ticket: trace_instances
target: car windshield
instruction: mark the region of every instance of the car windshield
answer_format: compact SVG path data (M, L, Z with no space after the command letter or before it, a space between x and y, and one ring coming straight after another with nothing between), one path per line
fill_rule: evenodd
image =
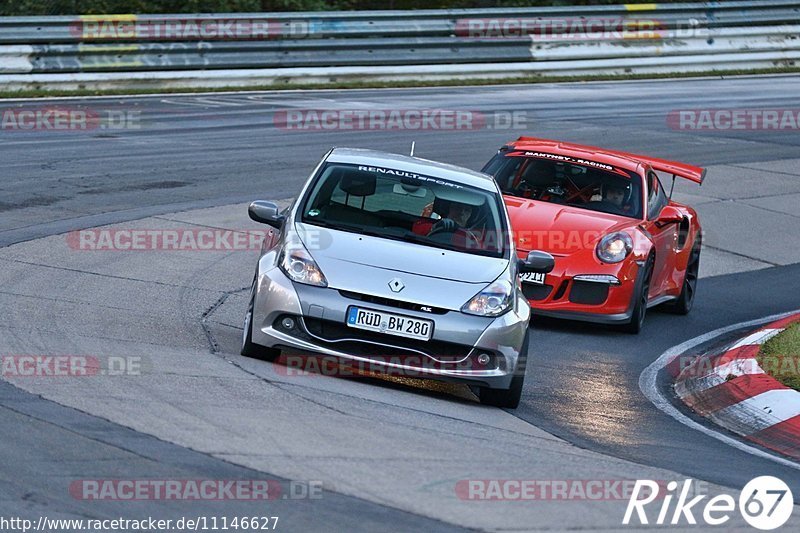
M503 236L507 235L501 197L497 194L438 178L390 168L336 163L328 163L321 171L304 201L301 221L310 224L473 254L502 258L507 251Z
M483 171L494 176L504 194L524 198L560 204L639 219L642 215L641 179L636 173L607 165L554 154L524 155L520 153L499 153L484 167Z

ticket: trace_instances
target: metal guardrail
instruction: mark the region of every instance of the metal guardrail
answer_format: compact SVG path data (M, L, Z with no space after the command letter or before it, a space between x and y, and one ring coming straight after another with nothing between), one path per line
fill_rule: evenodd
M800 1L768 0L697 3L453 10L288 13L217 15L120 15L69 17L0 17L0 86L14 87L40 83L96 79L124 81L126 77L144 80L134 72L150 72L153 80L218 80L211 85L231 77L268 79L270 70L282 80L304 76L356 79L375 77L384 71L391 80L406 77L498 77L503 72L526 75L681 71L792 66L800 57Z

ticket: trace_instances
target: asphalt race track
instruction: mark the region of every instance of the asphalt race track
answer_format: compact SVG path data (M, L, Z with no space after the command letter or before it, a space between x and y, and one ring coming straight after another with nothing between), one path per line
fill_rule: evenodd
M478 502L458 499L454 486L463 479L699 479L712 484L712 491L737 490L756 475L777 475L800 497L800 469L733 448L674 420L654 407L638 388L641 372L668 348L717 328L800 308L800 132L747 130L695 131L673 129L666 117L679 109L796 109L800 77L772 77L492 87L228 94L61 100L58 107L124 110L136 118L136 127L78 132L0 129L0 309L0 354L75 354L142 358L143 375L71 379L10 377L0 383L0 424L5 461L0 462L0 515L33 517L190 516L280 515L282 530L401 530L619 528L625 501ZM643 333L633 336L600 326L536 319L521 407L510 412L479 406L469 389L413 381L293 376L270 363L238 357L240 328L256 252L81 252L67 246L64 232L103 225L132 228L214 227L243 230L259 228L245 217L245 201L291 199L323 153L332 146L364 147L406 153L415 140L416 155L478 169L503 142L523 133L650 154L709 167L706 184L677 183L676 198L697 207L706 232L697 302L687 318L651 309ZM96 501L74 498L67 488L77 479L270 479L323 484L322 498L255 502ZM275 112L290 109L384 110L423 108L468 110L488 118L468 131L289 131L275 127ZM44 102L4 102L3 109L45 107ZM518 130L501 127L507 114L517 112Z

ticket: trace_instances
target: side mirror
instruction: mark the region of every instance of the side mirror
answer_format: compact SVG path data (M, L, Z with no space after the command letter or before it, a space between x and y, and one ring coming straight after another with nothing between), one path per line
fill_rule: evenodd
M680 210L673 206L667 205L661 211L656 220L657 225L662 227L672 223L678 223L683 221L684 217Z
M528 253L527 259L520 261L519 270L522 273L528 273L528 272L545 274L551 272L556 264L554 258L551 254L541 251L535 250Z
M278 206L272 202L262 201L253 201L248 208L248 214L251 219L257 222L269 225L276 229L281 229L284 221L284 217L279 215Z

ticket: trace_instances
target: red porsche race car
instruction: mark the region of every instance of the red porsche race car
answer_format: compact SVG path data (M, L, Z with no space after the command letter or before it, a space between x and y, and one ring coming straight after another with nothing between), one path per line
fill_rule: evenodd
M680 177L702 184L706 170L692 165L612 150L522 136L502 147L482 170L495 178L504 194L519 254L522 259L532 250L543 250L555 256L555 268L548 274L527 274L521 276L522 289L535 313L545 316L619 325L626 331L637 334L642 328L647 308L667 303L675 313L686 314L691 310L695 295L701 249L701 229L695 209L671 200L675 179ZM670 193L665 192L658 173L672 174Z

